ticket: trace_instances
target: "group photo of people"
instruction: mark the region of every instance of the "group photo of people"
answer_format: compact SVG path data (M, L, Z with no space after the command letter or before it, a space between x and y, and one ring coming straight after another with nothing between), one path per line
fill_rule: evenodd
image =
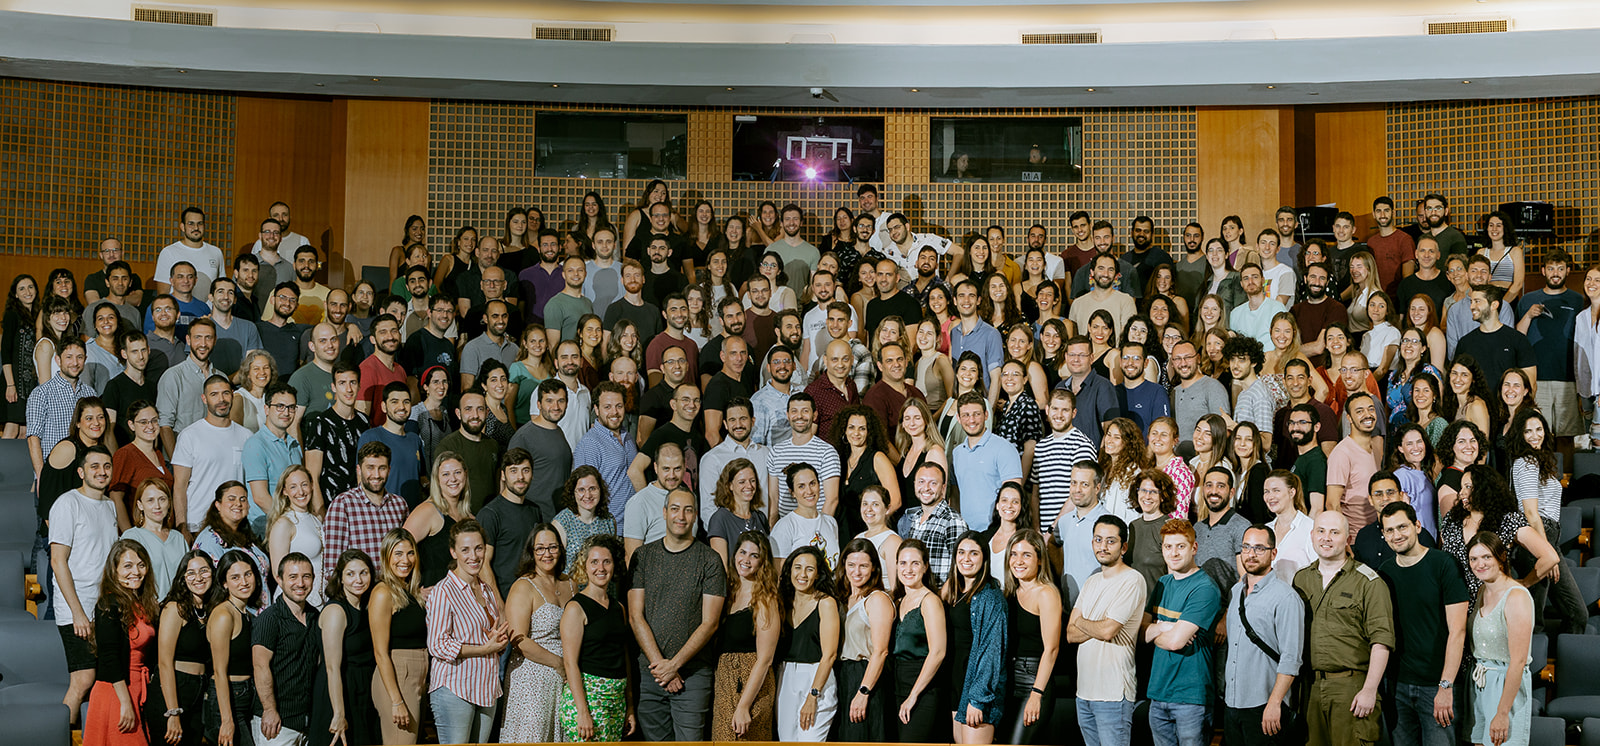
M828 215L790 204L714 204L658 179L620 206L592 190L573 203L510 208L494 225L431 225L418 214L393 227L386 282L340 276L281 201L266 207L254 241L227 248L209 243L206 206L171 206L177 240L161 249L101 241L97 272L13 276L3 314L4 437L27 442L38 506L31 566L37 615L58 629L69 682L64 702L84 746L285 746L622 741L793 741L1200 746L1528 744L1533 717L1533 637L1588 633L1591 609L1563 547L1575 457L1600 446L1600 266L1519 232L1512 214L1452 216L1449 194L1379 196L1336 213L1329 236L1308 235L1297 209L1281 207L1269 225L1127 222L1071 211L1065 232L998 224L957 236L896 209L868 182Z

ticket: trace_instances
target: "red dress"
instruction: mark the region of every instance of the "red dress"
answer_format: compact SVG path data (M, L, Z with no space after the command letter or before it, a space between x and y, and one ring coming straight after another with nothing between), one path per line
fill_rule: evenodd
M97 671L97 679L90 693L82 734L84 746L114 745L119 746L148 746L143 711L147 699L150 671L145 660L155 654L156 630L141 614L126 632L126 646L117 645L115 638L121 631L121 620L97 620L96 631L100 648L97 655L100 666L110 663L126 663L119 672ZM118 725L121 714L121 706L111 678L120 680L125 677L133 707L136 726L129 732L121 732Z

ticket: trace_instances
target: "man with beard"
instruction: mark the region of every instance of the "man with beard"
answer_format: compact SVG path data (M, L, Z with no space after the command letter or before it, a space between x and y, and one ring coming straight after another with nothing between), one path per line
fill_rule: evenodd
M1149 591L1142 574L1123 561L1129 545L1127 525L1114 515L1103 515L1094 522L1092 545L1100 570L1086 579L1064 631L1065 642L1078 645L1077 670L1094 674L1079 677L1077 691L1078 722L1086 744L1126 745L1130 743L1133 712L1137 701L1135 647Z
M513 447L498 460L500 491L476 512L476 518L483 527L486 544L485 561L502 598L506 596L518 576L516 570L533 529L554 517L546 515L538 503L527 498L532 478L532 457L528 451Z
M677 250L683 238L675 226L670 206L665 201L652 204L647 210L648 226L640 226L645 230L637 230L625 249L625 257L643 263L647 256L647 250L650 243L657 238L666 239L671 256L680 256L681 252ZM656 209L655 204L663 205L660 209Z
M266 536L267 516L273 509L281 476L289 467L303 464L303 451L300 441L289 430L295 419L295 405L296 393L293 387L281 381L273 381L266 389L263 396L266 416L256 431L245 444L242 455L246 483L250 501L249 520L257 536Z
M1084 266L1090 263L1099 252L1095 248L1091 234L1091 219L1088 213L1080 210L1072 213L1069 217L1069 227L1072 243L1062 252L1061 257L1065 272L1074 275Z
M803 325L802 316L797 309L787 309L778 313L775 326L778 344L789 348L795 355L794 364L796 366L790 383L798 389L803 389L810 379L810 372L804 368L800 354L803 337Z
M837 276L825 270L819 270L812 275L810 283L811 302L805 306L803 319L805 344L802 350L805 365L809 368L814 368L822 347L828 339L822 336L830 309L836 301ZM861 336L859 320L854 306L846 303L847 319L846 333L853 338ZM834 337L840 335L829 334Z
M1109 221L1096 221L1092 233L1092 241L1097 253L1096 258L1090 260L1073 275L1071 292L1073 298L1077 298L1091 291L1096 283L1094 268L1099 256L1106 256L1112 259L1113 281L1120 290L1133 298L1142 297L1143 287L1136 285L1137 275L1134 265L1127 257L1118 257L1115 251L1113 228ZM1119 321L1117 328L1121 330L1125 321Z
M255 322L247 318L236 318L232 312L240 290L234 280L225 278L213 281L208 299L211 310L210 316L216 331L216 340L213 352L213 361L219 372L231 376L237 371L245 351L262 349L262 342Z
M296 249L293 263L294 281L299 291L299 302L293 319L298 323L308 325L323 321L326 299L330 291L329 287L315 281L315 274L320 266L320 254L314 246L306 245Z
M1288 432L1288 439L1291 446L1287 457L1292 460L1291 472L1300 479L1309 512L1314 515L1325 509L1326 505L1328 454L1318 441L1326 437L1327 428L1320 420L1320 414L1314 405L1302 402L1289 408L1284 424Z
M670 403L672 417L655 428L647 441L640 446L639 452L630 466L629 473L636 490L641 489L656 476L650 454L656 453L662 444L671 443L680 448L687 477L684 481L690 481L699 474L699 455L711 450L705 438L694 426L701 408L701 394L699 388L691 383L685 382L676 389Z
M893 261L886 258L876 262L876 296L866 304L864 329L873 334L883 319L893 316L899 317L905 326L909 326L921 318L922 309L909 285L902 290L900 270Z
M406 384L406 370L395 360L401 344L400 322L390 314L381 314L374 319L369 336L373 351L359 366L360 389L356 406L357 410L371 418L375 428L383 426L387 417L383 404L384 392L388 384L396 382Z
M523 449L530 454L532 461L532 484L538 486L530 499L539 504L546 514L553 517L560 509L554 496L572 472L574 456L573 449L559 425L568 408L568 392L564 383L557 378L551 378L539 383L533 400L538 411L512 436L508 445L509 449Z
M133 442L133 435L126 422L127 408L140 401L155 401L158 394L159 379L150 375L149 367L151 360L150 348L146 335L136 330L130 329L118 334L119 357L124 363L122 371L108 382L100 396L105 407L108 421L115 424L116 442L125 444Z
M1397 282L1398 289L1395 297L1397 304L1405 304L1400 310L1404 313L1411 300L1418 295L1427 295L1433 302L1436 313L1446 308L1445 302L1454 289L1440 262L1441 256L1437 240L1430 235L1416 241L1413 254L1415 269L1412 273L1402 268L1402 278Z
M1178 376L1178 383L1173 389L1173 410L1180 437L1180 450L1192 452L1192 435L1197 424L1204 415L1215 413L1228 418L1232 412L1227 390L1220 382L1202 372L1198 352L1193 342L1184 340L1175 344L1170 352L1172 365Z
M495 493L497 469L500 453L498 442L484 435L484 427L488 411L487 404L481 389L475 388L461 394L455 412L461 428L443 437L435 448L435 453L451 451L461 455L472 493L472 508L474 512L481 508L487 497Z
M373 426L360 437L359 446L371 442L381 442L390 448L391 455L388 490L405 498L409 509L414 509L423 501L422 486L423 466L421 457L423 446L420 435L405 428L411 407L411 395L403 379L389 383L382 389L377 411L385 415L382 424Z
M1258 427L1262 441L1260 448L1264 450L1270 448L1275 408L1275 400L1266 382L1258 376L1264 363L1264 352L1260 343L1251 337L1236 336L1228 339L1223 348L1222 355L1234 382L1240 389L1234 405L1234 419L1240 422L1251 422Z
M445 336L455 320L455 305L447 295L440 294L428 299L429 308L428 323L421 329L407 337L402 347L400 358L401 364L408 372L408 382L413 391L419 390L417 374L434 366L444 367L452 390L446 400L452 400L459 389L454 388L459 384L460 359L454 337Z
M291 551L280 559L274 571L279 583L279 594L276 600L257 616L252 625L252 652L255 690L263 711L252 718L251 731L254 742L263 745L308 743L314 698L314 684L323 665L322 633L317 606L309 601L319 569L301 552Z
M538 263L521 271L516 277L523 288L522 296L531 299L528 310L532 318L543 319L547 303L565 288L566 284L561 256L561 241L556 231L546 228L539 231L537 237Z
M1324 350L1323 332L1330 324L1347 322L1348 314L1346 306L1333 297L1329 290L1331 270L1327 263L1316 263L1307 268L1305 279L1305 299L1294 305L1291 311L1295 317L1301 336L1301 351L1308 356L1322 354Z
M71 335L67 335L57 349L55 360L56 374L36 387L25 406L28 446L36 480L42 475L46 458L58 443L74 434L75 424L73 414L78 400L95 396L94 390L83 378L86 356L85 343ZM40 514L47 514L49 508L41 505Z
M1471 252L1470 248L1463 233L1449 223L1450 211L1448 199L1441 194L1430 194L1423 197L1422 214L1424 221L1425 234L1432 235L1437 241L1445 258L1456 254L1467 254Z
M354 406L359 390L359 370L345 361L339 361L333 365L332 402L327 408L306 416L300 425L301 439L305 449L305 464L313 482L313 505L324 506L327 496L339 494L355 487L358 479L356 471L361 436L370 426L369 419L356 411ZM390 454L385 450L384 469L386 482Z
M138 303L134 299L135 292L142 298L142 291L132 290L136 278L127 262L118 259L109 263L103 271L95 273L102 276L100 281L103 291L90 300L84 311L82 329L93 329L93 310L100 302L112 304L122 319L132 327L142 326L142 316ZM116 255L121 256L120 244L115 243L116 239L107 239L108 243L116 247ZM85 297L89 297L89 291L85 290Z
M681 295L690 284L678 265L673 262L673 253L670 242L662 236L654 236L647 245L647 252L649 261L648 268L644 275L644 285L642 296L649 301L665 308L667 298L673 295Z
M323 565L321 569L325 577L332 577L340 555L348 549L358 549L372 556L380 556L384 534L403 525L407 516L407 503L399 496L388 492L387 486L391 452L382 442L370 442L360 448L356 456L358 467L352 481L357 485L335 495L329 503L323 525Z
M1376 744L1382 730L1380 688L1395 645L1392 605L1389 590L1377 572L1348 556L1350 525L1343 514L1330 510L1315 518L1311 540L1319 561L1296 572L1292 585L1312 611L1307 631L1307 656L1314 678L1304 705L1309 746ZM1334 605L1325 603L1331 596Z
M402 340L408 339L412 334L427 324L429 315L430 298L438 292L433 288L426 268L413 266L405 273L405 291L401 297L406 298L406 311L400 318L402 323Z
M226 264L221 249L205 241L206 227L206 215L199 207L189 206L181 211L178 225L181 235L179 240L161 249L159 253L156 268L151 278L157 294L172 293L171 273L178 262L187 262L197 271L197 281L192 291L201 296L208 294L211 281L225 275Z
M1397 721L1393 736L1395 742L1446 746L1455 743L1455 686L1466 641L1470 597L1458 567L1447 552L1434 551L1430 535L1420 526L1415 509L1399 498L1380 509L1381 536L1395 555L1379 565L1378 573L1389 584L1393 598L1397 638L1394 690Z
M1201 493L1205 508L1197 511L1199 518L1194 524L1197 548L1195 561L1217 582L1219 588L1231 588L1242 572L1242 546L1245 534L1251 523L1233 507L1234 487L1233 474L1226 465L1218 464L1201 477Z
M920 540L927 548L927 569L935 580L935 585L942 586L952 570L955 553L960 537L970 530L959 511L955 510L947 496L947 472L938 462L926 461L916 468L913 474L913 490L917 503L905 511L896 530L903 538ZM810 464L799 464L794 469L809 469Z
M157 407L160 417L162 443L168 453L172 452L177 435L190 425L206 416L206 405L202 394L207 380L216 374L209 360L215 341L215 324L207 317L202 317L191 324L187 338L188 354L182 361L166 370L161 376L157 389Z
M1097 458L1097 445L1090 442L1086 435L1072 424L1076 408L1076 399L1072 392L1058 387L1050 392L1045 415L1051 433L1036 442L1031 469L1030 483L1034 486L1037 511L1034 521L1052 542L1071 492L1073 468L1080 461Z
M521 308L516 297L507 295L509 271L501 266L484 267L480 273L479 290L479 299L461 320L459 331L463 339L470 339L482 335L487 325L485 317L489 303L501 300L506 305L507 321L504 332L513 340L519 339L525 325Z
M211 311L209 305L195 297L194 292L197 280L197 275L194 266L181 260L172 268L170 278L170 292L166 294L176 304L175 335L180 338L186 335L189 324L195 319L208 315ZM148 334L156 329L153 311L147 310L144 320L144 331Z
M268 211L268 219L277 224L280 234L272 244L291 251L310 243L308 238L291 230L291 222L290 207L285 203L280 201L272 204ZM263 254L266 248L266 242L264 239L257 242L248 249L258 255Z
M1567 439L1585 432L1578 402L1573 354L1577 315L1589 305L1584 296L1565 287L1571 260L1566 251L1555 247L1545 254L1541 271L1545 281L1545 287L1526 293L1517 302L1517 330L1526 335L1535 352L1537 376L1533 402L1548 417L1550 430L1546 437L1561 438L1562 451L1570 449Z
M1092 341L1087 337L1080 334L1067 341L1065 355L1068 373L1056 387L1073 392L1077 404L1074 425L1079 429L1095 444L1101 439L1104 424L1122 415L1114 388L1109 380L1093 370L1091 360Z
M714 446L722 440L725 411L730 402L747 398L753 387L749 384L756 379L754 366L750 365L747 347L742 337L733 336L723 345L720 355L721 369L704 388L704 431L707 442Z
M1153 247L1154 229L1154 222L1149 216L1141 215L1133 219L1130 227L1131 249L1123 257L1133 264L1135 275L1134 286L1142 291L1155 268L1163 264L1173 264L1173 258L1165 250Z
M709 528L713 514L717 509L715 498L717 484L725 467L734 460L742 458L750 461L754 468L758 480L767 473L770 451L765 445L753 441L753 407L749 399L735 398L726 403L723 410L723 423L727 436L699 458L698 485L703 522Z
M1256 523L1246 530L1242 539L1240 561L1244 572L1240 581L1231 587L1226 619L1227 649L1224 670L1224 711L1221 718L1224 743L1251 746L1272 746L1282 741L1285 703L1301 667L1305 635L1305 604L1291 585L1272 572L1276 556L1276 538L1272 527Z
M1132 420L1142 435L1148 435L1150 425L1159 418L1171 416L1171 403L1166 388L1158 383L1144 378L1146 356L1144 343L1124 342L1119 351L1123 382L1116 387L1119 405L1124 417Z
M1381 196L1373 201L1372 215L1378 229L1376 234L1369 237L1366 243L1375 256L1381 286L1392 295L1403 273L1403 268L1410 267L1415 260L1415 243L1411 236L1399 230L1395 224L1394 204L1389 196Z
M1181 235L1184 253L1175 260L1175 283L1173 292L1180 298L1193 299L1204 281L1207 264L1203 249L1204 231L1198 222L1190 222L1184 226Z
M440 289L446 294L454 294L457 299L457 315L464 319L472 308L481 307L486 300L482 290L483 273L487 268L498 266L501 248L497 239L491 236L483 236L475 247L472 267L456 276L454 287L445 287Z
M1136 304L1132 295L1116 288L1120 273L1118 260L1108 254L1100 254L1079 273L1092 278L1092 290L1086 285L1081 293L1075 281L1069 319L1080 332L1088 329L1089 320L1095 311L1105 309L1112 317L1115 327L1119 331L1125 327L1128 319L1137 313ZM1101 241L1098 233L1095 241ZM1105 240L1109 245L1109 235Z
M200 530L219 486L228 481L244 481L244 469L241 455L252 433L231 419L234 396L233 387L226 377L214 374L205 381L203 397L206 416L183 430L171 452L174 482L173 515L186 536L191 536Z
M1051 253L1048 249L1048 231L1043 225L1036 223L1029 227L1025 235L1025 252L1037 249L1045 255L1045 277L1058 282L1065 278L1065 266L1059 254Z
M826 350L835 341L843 342L849 347L851 363L847 373L854 382L858 392L870 386L874 373L870 348L851 332L851 306L843 301L834 301L821 307L825 310L824 330L812 337L807 347L814 362L808 367L812 383L821 379L826 370Z
M296 370L287 380L298 392L299 418L320 412L330 407L335 398L333 390L333 374L336 361L349 364L337 357L338 336L333 326L325 322L315 325L310 332L311 340L309 347L313 355L312 359ZM359 383L359 368L351 367L356 370Z
M1232 331L1260 342L1264 350L1274 350L1275 346L1271 338L1270 330L1273 318L1279 313L1286 312L1288 308L1266 292L1262 267L1254 263L1247 263L1240 269L1240 283L1246 295L1246 301L1233 309L1229 315L1229 324Z
M118 538L115 504L106 492L112 481L113 457L104 445L88 446L75 469L79 478L78 486L63 493L48 508L40 507L47 517L48 563L39 569L39 578L49 593L51 613L43 614L45 620L54 619L66 653L69 684L63 701L73 722L77 720L82 703L95 683L97 665L94 632L98 625L95 616L106 613L98 603L107 558ZM100 644L109 648L111 642L102 640Z
M1278 242L1277 261L1292 267L1298 266L1302 247L1296 240L1296 233L1300 226L1298 214L1294 208L1289 206L1281 206L1274 214L1274 230L1278 236Z
M937 235L916 233L912 231L907 217L900 213L892 213L885 222L888 240L879 248L883 255L895 263L906 278L921 276L920 258L925 249L932 249L935 253L934 267L937 268L938 258L953 250L951 242ZM958 260L962 250L957 247L951 261Z
M603 381L595 388L595 423L572 451L572 467L589 466L598 470L609 494L609 510L617 522L618 533L622 532L625 507L635 492L628 471L637 453L636 441L624 429L626 395L620 384L610 381Z
M791 430L789 437L776 443L768 443L771 449L767 473L768 488L765 494L769 496L771 508L768 519L774 523L795 508L795 502L788 490L786 471L791 464L807 463L816 469L821 488L819 508L831 516L837 508L841 470L838 452L818 435L815 422L816 406L812 396L804 391L790 395L787 405L787 417Z
M1446 299L1444 309L1441 313L1441 323L1445 328L1447 348L1447 358L1453 360L1458 356L1457 348L1462 338L1481 324L1472 312L1471 293L1474 288L1490 284L1491 264L1486 255L1479 254L1468 257L1457 255L1446 257L1446 273L1454 287L1454 293ZM1501 303L1499 315L1500 323L1509 327L1516 324L1511 305ZM1498 378L1487 379L1492 387L1498 387ZM1480 359L1478 364L1482 365L1486 362Z
M1314 408L1315 422L1321 429L1314 440L1325 453L1330 453L1338 440L1339 419L1332 409L1314 397L1310 388L1312 371L1308 363L1298 357L1285 363L1283 379L1284 387L1289 396L1288 404L1277 411L1274 417L1274 443L1277 456L1274 462L1274 468L1290 468L1297 457L1299 444L1292 442L1288 425L1291 411L1302 404Z
M645 300L643 296L645 277L643 265L632 259L624 259L620 270L623 293L607 308L603 322L607 346L609 347L612 331L620 320L627 319L635 324L639 338L643 343L653 339L663 330L662 311L657 305Z
M747 315L739 298L729 296L716 303L716 313L721 323L723 333L709 340L705 346L699 350L698 370L699 374L698 382L702 388L708 387L714 376L724 370L723 354L726 343L734 337L747 342L744 349L748 358L749 346L745 333ZM734 377L745 385L747 394L759 383L754 367L737 372Z
M795 367L795 355L793 348L780 344L768 351L766 358L766 383L751 396L753 420L751 440L755 443L770 446L789 439L791 432L787 416L788 401L791 393L799 391L791 383Z
M1347 518L1350 529L1357 532L1375 520L1376 514L1368 498L1369 482L1381 462L1384 440L1376 433L1377 409L1374 397L1363 392L1351 395L1346 404L1352 427L1350 435L1339 442L1328 457L1327 486L1325 510L1339 510ZM1316 513L1316 504L1312 508Z
M612 303L624 293L621 276L622 265L617 256L617 241L615 231L609 227L596 228L592 240L595 257L585 263L585 277L581 293L591 301L593 312L604 317Z
M891 443L895 441L900 428L900 417L906 401L912 398L926 401L926 396L907 377L909 361L906 350L899 343L887 343L880 347L876 361L880 376L879 381L863 391L861 401L878 415L880 422L885 424L886 436Z
M569 446L574 449L592 425L592 391L577 378L583 358L577 341L568 340L561 343L556 349L556 377L566 385L568 393L568 406L565 414L558 423L567 439Z
M663 332L648 340L644 357L648 383L653 386L662 379L661 362L666 348L678 348L684 352L687 363L686 378L690 381L699 381L698 360L699 350L694 340L688 337L685 330L688 323L688 309L686 297L682 292L678 292L665 297L664 307L667 326Z
M102 241L99 246L99 256L104 266L99 270L87 276L84 281L84 297L86 302L92 305L94 301L115 296L120 305L126 303L136 308L142 304L144 292L140 278L129 269L127 283L121 291L112 294L111 277L112 265L122 261L127 266L123 260L122 243L118 238L110 237Z
M762 359L777 341L777 333L775 327L777 317L769 306L772 292L772 284L770 279L758 274L753 274L747 284L748 308L743 309L742 335L748 344L751 357L756 360ZM724 332L729 328L725 319Z
M263 349L271 355L279 371L293 371L298 367L303 334L307 326L294 322L293 318L298 307L299 288L293 281L286 281L278 284L273 290L269 305L270 318L256 323L258 333ZM152 339L152 350L157 346Z
M784 234L767 248L777 253L782 261L789 280L789 286L799 295L810 280L810 276L820 258L820 251L813 245L798 236L804 222L804 212L799 206L792 203L784 206L780 212L780 225Z
M518 344L506 333L512 308L505 300L490 300L483 308L484 332L464 344L460 352L461 386L463 390L473 385L483 364L492 359L509 366L514 363L519 352ZM498 271L497 267L489 269L490 273Z
M300 246L286 246L282 245L283 225L270 217L260 223L258 240L253 244L252 251L240 250L237 256L250 256L257 260L260 282L269 290L281 282L292 281L295 273L292 261L282 255L282 250L292 251ZM268 306L268 302L263 298L262 307ZM236 257L235 268L237 272L238 262Z
M940 254L932 247L926 246L919 250L914 267L916 275L912 283L906 290L913 292L920 308L925 308L932 288L939 287L945 291L947 296L953 296L953 291L938 271Z
M1349 267L1351 256L1358 251L1365 250L1366 245L1355 240L1354 236L1356 229L1354 215L1346 211L1340 211L1333 220L1332 229L1335 241L1333 246L1327 250L1328 262L1331 266L1330 290L1333 294L1343 297L1345 291L1350 288L1351 282Z
M1474 284L1469 296L1472 319L1479 326L1463 336L1456 348L1455 357L1471 355L1481 367L1485 378L1497 392L1505 370L1515 367L1522 370L1528 380L1535 382L1534 396L1538 395L1538 359L1527 335L1502 321L1500 310L1505 307L1504 299L1505 289L1491 284ZM1551 325L1559 329L1562 323L1558 321Z

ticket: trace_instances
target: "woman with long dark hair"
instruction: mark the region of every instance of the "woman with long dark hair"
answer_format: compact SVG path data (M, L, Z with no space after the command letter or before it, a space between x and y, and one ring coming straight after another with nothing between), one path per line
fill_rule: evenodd
M435 270L433 281L434 287L444 289L455 289L457 277L473 268L475 253L479 238L478 230L470 225L464 225L457 229L451 244L451 251L442 258Z
M254 535L248 516L249 501L245 486L236 480L231 480L219 486L214 499L205 516L202 529L196 534L193 547L217 559L230 550L242 551L253 559L258 574L264 578L269 575L270 558L261 546L259 538ZM261 607L269 601L265 581L257 583Z
M624 222L622 240L622 247L631 246L639 230L649 225L649 211L655 203L665 203L672 217L668 227L669 232L682 232L681 218L675 214L667 185L662 179L652 179L644 188L634 206L628 213Z
M36 336L37 317L41 306L37 282L30 274L20 274L14 278L9 290L3 318L3 334L0 338L0 365L3 369L5 381L5 412L3 438L18 438L25 430L27 397L38 384L32 357Z
M777 737L781 741L825 741L831 728L838 703L837 681L832 669L839 652L841 617L823 551L816 546L804 546L794 551L785 562L780 580L780 593L789 611L787 645L781 656L783 663L779 677L775 709Z
M574 223L573 231L585 236L592 241L596 230L603 227L614 229L609 219L607 210L604 200L598 192L592 190L585 193L581 201L580 211Z
M401 241L391 248L388 263L391 277L398 279L403 283L404 274L401 270L408 266L410 260L411 246L422 245L426 242L426 221L421 215L409 215L405 222ZM423 249L426 255L426 248L424 244ZM430 271L429 278L434 277ZM397 292L390 290L396 294L401 294Z
M558 738L555 704L564 681L560 629L562 609L576 592L576 587L563 571L567 560L566 545L552 523L535 526L525 543L516 578L506 598L506 616L513 634L514 648L507 664L505 718L500 735L500 743L551 742Z
M1428 373L1418 373L1410 382L1409 398L1404 413L1404 421L1421 425L1426 433L1430 446L1438 447L1440 437L1457 409L1454 393L1441 385L1439 376ZM1390 424L1400 424L1392 420Z
M1005 744L1030 744L1042 741L1041 734L1052 722L1055 703L1054 670L1060 652L1064 605L1054 577L1045 539L1039 532L1025 529L1012 538L1008 547L1005 589L1012 628L1008 636L1011 644L1010 685L1005 705L1005 718L999 730Z
M74 406L69 435L55 445L46 456L43 468L38 477L38 511L41 519L47 519L51 507L61 495L81 484L83 479L77 474L81 456L92 446L98 445L116 451L105 408L98 397L90 396L78 400ZM124 500L115 500L119 533L132 526Z
M159 413L153 402L141 400L134 402L122 413L126 426L133 439L116 450L113 457L113 475L109 492L112 498L131 512L132 502L138 496L132 492L134 487L152 478L165 483L170 491L174 484L174 474L167 456L162 452L159 440Z
M938 600L948 607L945 617L947 628L946 646L951 700L953 738L956 743L992 743L1001 719L1006 696L1003 686L1006 671L1007 637L1013 631L1008 623L1003 585L996 580L990 564L990 555L981 534L967 530L957 540L951 572L940 590ZM901 740L911 740L903 730Z
M1484 432L1473 423L1465 420L1457 420L1448 425L1442 433L1437 451L1439 469L1435 484L1438 503L1438 513L1441 518L1450 512L1454 506L1461 487L1462 476L1470 466L1484 462L1488 453L1488 442Z
M215 571L218 581L214 584L207 610L206 635L211 654L210 665L214 680L207 694L204 720L207 739L218 746L250 746L253 742L250 726L255 695L252 646L252 623L254 616L264 605L264 583L256 560L246 551L230 550L221 556Z
M150 697L149 713L146 718L152 743L163 743L175 746L196 746L202 742L202 717L207 689L206 674L211 658L206 628L209 611L207 599L212 595L214 565L208 555L192 549L180 559L170 581L169 589L162 599L157 642L159 695Z
M758 206L753 220L749 225L750 241L753 246L766 247L783 236L782 229L779 223L780 216L779 211L775 203L771 201L762 201Z
M1516 568L1523 584L1528 585L1543 579L1554 579L1559 575L1560 558L1542 530L1530 526L1507 482L1487 465L1475 464L1467 468L1461 479L1461 488L1455 504L1443 518L1440 525L1439 548L1451 554L1457 561L1472 594L1477 595L1482 582L1472 575L1467 553L1467 540L1482 531L1493 533L1505 546L1518 545L1533 558L1532 567Z
M939 740L942 690L939 673L947 651L945 608L938 594L930 585L934 581L928 563L928 552L924 543L916 539L908 539L901 544L897 558L896 612L898 621L893 634L892 657L898 718L898 739L903 742L930 742ZM983 554L981 544L977 548L979 556ZM980 578L987 581L987 573L983 573Z
M1469 420L1485 434L1492 432L1492 402L1490 398L1488 381L1480 366L1471 354L1460 354L1452 360L1448 369L1448 385L1457 402L1457 408L1454 420Z
M840 688L849 704L841 703L831 739L838 741L871 742L888 740L890 707L893 700L887 669L890 642L895 620L893 600L883 589L882 571L876 546L869 539L855 538L844 547L834 583L840 606L845 607L838 668Z
M997 583L1004 584L1007 572L1007 552L1011 539L1019 532L1033 528L1035 510L1032 505L1031 491L1025 489L1020 481L1011 480L1002 484L997 492L991 515L989 528L980 533L988 558L987 565L990 573Z
M1415 509L1419 522L1423 529L1436 538L1438 534L1438 509L1436 492L1431 473L1435 463L1434 449L1425 430L1418 423L1406 422L1391 432L1390 439L1394 446L1387 459L1388 468L1393 471L1407 503Z
M335 742L353 745L377 743L381 736L378 714L373 704L372 683L376 667L366 605L375 580L373 560L360 549L347 549L339 557L326 588L327 601L318 617L324 663L316 675L308 737L313 746L329 746Z
M776 694L775 668L780 636L784 628L784 609L769 543L764 532L749 531L739 535L733 542L726 573L729 583L726 608L720 627L719 654L714 685L711 729L713 741L768 740L774 737L774 709Z
M902 504L901 485L895 470L895 464L889 455L890 446L882 422L870 407L858 404L843 408L834 419L830 442L844 445L841 464L845 477L839 486L839 504L835 514L840 522L839 531L841 536L854 536L866 529L860 518L860 498L863 491L876 485L887 491L891 513L896 512Z
M96 656L95 682L88 698L88 706L82 729L84 746L115 745L142 746L146 744L145 712L150 675L149 660L155 656L157 602L148 553L140 543L121 538L112 545L101 578L94 619Z

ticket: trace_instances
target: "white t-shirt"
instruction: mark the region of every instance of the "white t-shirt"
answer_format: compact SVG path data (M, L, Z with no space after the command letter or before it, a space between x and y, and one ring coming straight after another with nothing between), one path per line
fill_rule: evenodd
M1108 580L1104 573L1095 573L1086 580L1077 604L1081 616L1087 621L1123 620L1122 626L1109 643L1093 638L1079 645L1077 661L1079 671L1095 671L1096 675L1079 677L1077 695L1082 700L1108 702L1136 700L1136 684L1134 651L1138 636L1138 630L1148 592L1143 575L1127 567L1114 579Z
M629 498L624 509L624 538L636 540L648 543L663 538L666 534L664 511L667 491L656 483L652 482Z
M191 248L179 241L168 245L159 252L156 268L151 278L153 282L170 283L172 267L179 261L186 261L195 267L197 280L193 293L196 298L205 298L209 293L210 284L214 279L226 276L226 263L221 249L206 242L199 248Z
M802 320L803 327L803 339L815 340L825 331L827 312L820 303L806 312ZM804 362L807 369L811 369L821 352L814 341L808 359ZM858 331L858 318L853 306L851 306L848 330L852 335Z
M91 499L74 488L60 496L50 509L48 538L51 544L59 544L71 548L68 564L80 606L92 622L98 597L100 580L111 548L118 537L115 507L109 499ZM55 574L52 580L54 612L57 624L70 624L74 621L72 612L61 590L61 576Z
M778 521L770 535L774 558L786 558L794 551L805 546L815 546L822 550L830 569L838 566L840 548L837 523L834 517L821 512L814 518L806 519L792 511Z
M1378 324L1364 334L1360 350L1367 359L1369 366L1375 369L1382 363L1385 348L1398 345L1402 333L1394 326L1386 321ZM1380 376L1388 371L1376 371Z
M280 256L292 257L296 249L310 243L306 236L291 231L281 236L278 252ZM251 252L258 255L264 250L259 238L252 246Z
M1297 290L1297 280L1293 268L1288 265L1280 263L1275 267L1269 270L1263 267L1263 289L1268 296L1276 298L1286 295L1290 300L1284 305L1292 305Z
M204 418L184 428L177 439L171 461L174 466L182 466L192 469L187 489L187 520L192 531L198 531L215 496L217 488L229 480L244 480L242 452L252 433L240 425L231 422L224 428L215 427Z

